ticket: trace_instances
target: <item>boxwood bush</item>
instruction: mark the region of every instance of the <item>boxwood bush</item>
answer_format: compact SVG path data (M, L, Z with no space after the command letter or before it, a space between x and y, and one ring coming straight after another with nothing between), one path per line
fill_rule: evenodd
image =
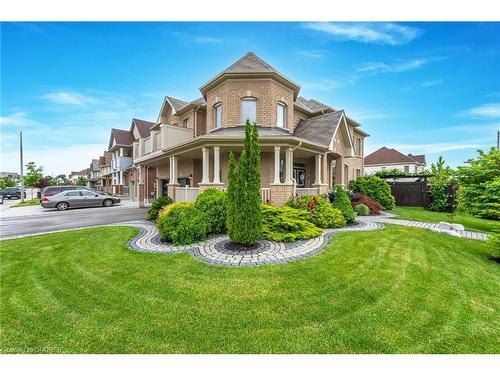
M148 220L156 220L158 216L159 213L163 207L173 203L172 199L168 196L161 196L154 200L152 204L150 209L148 210L147 217Z
M309 221L309 213L305 210L295 209L287 206L279 207L268 205L261 205L262 219L262 223L261 238L264 239L282 242L290 242L317 237L322 233L322 229L317 227Z
M217 234L226 233L227 202L227 195L225 192L215 189L207 189L197 196L195 203L195 207L203 217L208 226L208 230L210 234Z
M381 204L384 208L389 210L395 208L395 200L391 193L390 185L384 180L379 177L375 176L370 176L368 177L361 177L357 179L350 182L349 187L352 192L356 193L360 193L364 194L370 198Z
M344 227L346 223L341 211L332 207L325 197L317 195L313 196L305 195L294 197L285 204L289 207L305 210L308 212L309 216L308 220L312 223L321 228L333 228Z
M206 222L204 217L193 203L183 202L179 202L166 206L161 212L157 221L157 227L163 239L176 245L185 245L197 242L206 238L209 232L209 226Z
M364 204L359 204L355 206L354 207L354 211L360 216L368 216L370 213L369 207Z
M348 196L343 188L339 186L337 187L335 196L332 204L334 208L339 209L344 217L347 223L353 223L355 220L355 213L351 204L351 202Z

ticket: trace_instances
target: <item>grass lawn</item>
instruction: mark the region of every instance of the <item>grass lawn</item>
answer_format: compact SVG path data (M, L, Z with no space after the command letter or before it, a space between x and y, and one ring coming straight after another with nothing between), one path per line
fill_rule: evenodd
M20 202L12 206L12 208L17 207L23 207L27 206L40 205L40 200L37 198L36 198L29 200L25 200L25 202L24 203Z
M234 268L209 266L185 254L149 254L133 252L123 245L138 231L127 227L89 229L0 242L1 320L0 352L19 352L42 351L72 353L442 353L500 353L500 298L500 266L488 259L480 242L448 236L426 230L387 225L385 230L370 232L348 232L336 235L333 244L316 256L292 263L252 268Z
M500 232L500 221L483 219L481 218L465 215L460 215L456 214L452 215L450 213L442 212L435 212L419 207L405 207L399 206L390 212L397 214L398 218L410 220L433 222L445 221L446 222L462 224L466 229L475 231L488 232Z

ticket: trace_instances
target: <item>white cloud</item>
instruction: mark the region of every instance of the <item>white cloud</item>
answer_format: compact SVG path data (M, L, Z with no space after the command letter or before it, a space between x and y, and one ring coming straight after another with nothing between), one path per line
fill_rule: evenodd
M195 43L204 44L217 44L222 42L222 39L208 36L195 36L194 35L193 40Z
M425 58L415 59L402 61L390 64L382 62L369 62L364 64L356 70L359 73L367 73L371 74L384 73L397 73L404 72L421 68L429 62L429 60Z
M294 55L306 58L317 59L323 58L325 55L325 51L321 50L305 50L301 51L298 51L294 53Z
M466 143L450 142L429 143L423 144L399 144L391 145L391 147L396 149L404 153L427 153L431 154L449 151L471 149L480 149L486 146L483 141L477 141L475 142Z
M80 105L86 105L97 101L92 97L73 92L68 92L60 91L46 94L42 98L57 104Z
M500 103L486 103L481 105L461 112L460 115L473 117L486 118L500 118Z
M44 174L68 174L73 170L80 170L88 167L92 159L102 155L103 149L103 143L98 144L93 144L75 145L60 147L52 147L26 148L24 154L24 159L25 163L32 161L44 167ZM10 170L14 166L19 166L19 154L17 150L13 150L9 152L2 152L2 157L0 160L0 170Z
M24 125L27 121L26 113L24 112L16 112L12 114L7 116L0 116L0 125L7 125L5 126L14 125Z
M406 44L423 34L423 30L413 27L400 25L393 23L340 23L317 22L313 23L308 23L303 26L306 28L322 32L333 38L340 40L346 40L355 41L363 43L384 44L395 46L398 45Z
M428 80L430 81L423 82L421 86L424 87L431 87L440 85L444 82L441 80Z

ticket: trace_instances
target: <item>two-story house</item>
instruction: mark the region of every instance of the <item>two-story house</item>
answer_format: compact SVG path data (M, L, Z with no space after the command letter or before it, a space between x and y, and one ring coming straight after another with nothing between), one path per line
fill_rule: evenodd
M202 97L193 101L185 101L166 96L156 122L150 128L150 136L146 139L135 139L130 131L120 139L110 139L110 151L116 152L117 157L132 144L134 158L133 162L137 169L137 191L141 202L147 195L146 188L148 173L152 168L156 171L156 189L159 195L167 194L175 200L193 200L199 192L207 188L226 188L228 156L233 151L237 160L242 150L244 135L244 125L247 119L258 124L261 153L261 187L262 199L276 204L282 204L295 194L323 194L336 185L347 185L349 181L363 175L363 160L364 138L368 135L360 129L360 124L344 112L313 99L306 99L299 96L300 86L286 77L256 55L250 52L200 87Z
M87 187L93 188L97 188L100 181L100 174L99 159L92 159L92 160L88 169L87 180Z
M97 187L101 189L102 191L110 193L112 192L112 176L111 167L112 153L105 151L102 156L99 157L99 161L100 179L97 184Z
M380 171L393 170L398 170L404 173L410 174L424 172L426 165L426 159L425 155L416 155L410 154L406 155L394 149L385 147L382 147L371 153L365 157L365 174L370 175Z

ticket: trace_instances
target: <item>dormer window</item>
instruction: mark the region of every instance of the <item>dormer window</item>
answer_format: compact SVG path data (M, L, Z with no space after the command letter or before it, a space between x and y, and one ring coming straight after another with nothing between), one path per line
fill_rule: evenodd
M215 128L219 128L222 126L221 121L221 105L220 103L216 103L213 108L214 118L214 124Z
M283 129L286 125L286 105L283 103L279 102L277 106L277 126L279 127L283 127Z
M241 124L245 124L247 120L249 120L251 124L256 122L256 101L258 101L254 98L245 98L241 99Z

